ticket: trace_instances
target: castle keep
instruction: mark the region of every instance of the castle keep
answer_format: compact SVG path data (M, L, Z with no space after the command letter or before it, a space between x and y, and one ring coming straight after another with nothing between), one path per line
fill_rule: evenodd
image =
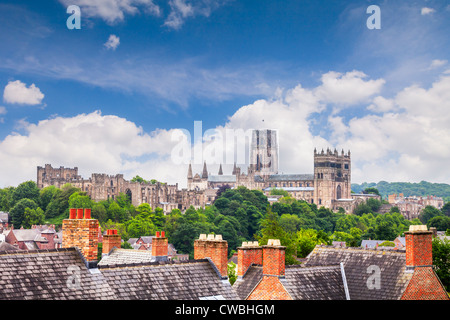
M351 193L351 162L350 151L347 153L329 150L318 152L314 149L314 174L279 174L278 169L278 162L279 156L277 134L276 130L253 130L250 148L250 163L245 174L235 164L232 173L224 176L221 165L217 175L211 175L207 169L207 162L204 163L202 173L193 175L192 166L189 165L187 176L187 189L179 189L178 184L170 185L158 182L154 184L148 183L132 182L124 179L122 174L111 175L94 173L89 179L83 179L78 173L78 168L53 168L49 163L42 167L37 167L37 184L40 189L52 185L61 188L64 184L69 183L87 193L93 201L98 201L117 198L120 193L126 194L130 199L133 205L137 206L143 203L148 203L152 208L161 207L166 213L176 208L184 211L191 205L196 208L203 207L212 203L216 195L218 188L227 185L233 188L240 186L263 191L267 196L273 188L286 190L292 197L334 210L342 208L349 213L361 199Z

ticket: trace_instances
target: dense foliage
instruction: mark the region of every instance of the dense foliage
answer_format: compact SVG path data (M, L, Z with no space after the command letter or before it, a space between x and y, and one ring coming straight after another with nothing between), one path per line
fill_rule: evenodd
M361 184L351 184L352 191L356 193L362 193L364 189L371 188L376 188L381 196L385 198L390 194L397 194L402 193L406 196L423 196L432 195L442 197L446 202L450 201L450 185L443 183L433 183L422 181L418 183L398 182L391 182L381 181L377 183L369 183L365 182Z

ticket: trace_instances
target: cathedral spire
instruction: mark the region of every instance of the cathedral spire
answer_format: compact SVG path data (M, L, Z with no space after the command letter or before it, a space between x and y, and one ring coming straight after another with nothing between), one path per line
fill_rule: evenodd
M233 169L232 174L235 175L237 170L236 166L236 162L235 161Z
M204 163L202 175L202 178L206 179L208 178L208 174L206 164L206 160Z
M222 166L222 164L220 164L218 175L223 175Z

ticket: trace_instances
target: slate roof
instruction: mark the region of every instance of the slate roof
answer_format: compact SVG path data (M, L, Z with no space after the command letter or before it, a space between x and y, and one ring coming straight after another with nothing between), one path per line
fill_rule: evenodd
M285 267L285 277L279 280L289 294L295 300L346 300L342 275L339 265L329 266L323 266L305 267L301 265L293 265ZM252 265L241 279L239 279L234 283L233 287L240 299L246 299L260 282L263 276L262 265Z
M75 299L85 300L111 299L116 296L110 289L107 283L97 281L98 276L91 274L86 267L79 251L74 248L59 249L28 251L0 252L0 300L44 299L57 300Z
M252 265L241 279L239 279L233 284L233 288L238 296L240 300L245 300L261 280L263 275L262 266Z
M224 182L235 183L236 181L236 176L234 175L209 175L208 177L208 181L211 182Z
M125 300L195 300L213 296L221 296L226 299L238 299L237 295L234 293L228 280L220 280L210 261L206 259L200 260L192 260L176 262L156 262L145 264L132 264L109 266L100 266L100 271L116 294L118 299Z
M297 181L301 180L306 181L314 180L314 175L312 174L273 174L275 175L271 175L268 177L268 181Z
M352 300L395 300L400 299L408 284L413 274L406 271L406 257L405 250L394 250L354 248L350 247L344 248L334 248L330 246L316 246L314 250L308 255L305 265L309 267L314 266L335 265L341 262L344 264L345 272L351 301ZM375 274L380 276L379 288L376 287L373 281Z
M0 300L38 299L53 300L90 300L153 299L164 300L179 299L188 300L216 298L233 299L238 299L227 280L221 280L209 259L171 262L132 263L103 266L89 270L81 253L77 248L61 248L57 249L26 251L12 251L0 252Z
M346 298L343 279L340 267L341 266L338 265L334 266L316 266L312 267L286 266L285 271L285 279L280 281L294 300L346 300Z
M143 263L152 261L152 251L150 250L121 249L113 248L109 254L102 257L102 259L98 262L98 266L116 265L120 264L131 263Z

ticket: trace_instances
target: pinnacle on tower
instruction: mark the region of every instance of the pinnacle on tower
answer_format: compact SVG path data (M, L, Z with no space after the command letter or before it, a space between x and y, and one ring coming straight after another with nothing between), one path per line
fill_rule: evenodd
M235 175L237 170L236 166L236 162L235 161L233 169L232 174Z
M206 161L205 160L203 168L202 177L203 179L207 179L208 177L208 173L206 165Z
M187 177L188 179L192 179L193 178L192 169L191 162L189 165Z
M223 175L222 166L222 164L220 164L218 175Z

